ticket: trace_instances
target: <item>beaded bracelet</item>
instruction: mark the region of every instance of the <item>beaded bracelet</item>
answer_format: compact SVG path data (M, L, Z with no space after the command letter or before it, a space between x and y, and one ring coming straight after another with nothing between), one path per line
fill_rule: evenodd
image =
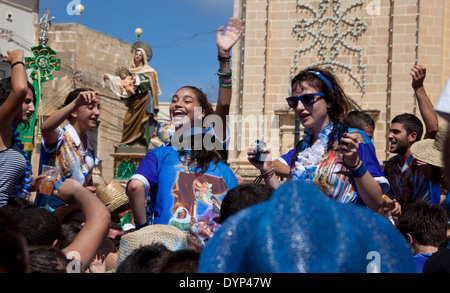
M232 70L231 70L228 72L223 72L219 69L217 72L217 75L222 76L230 76L232 74Z
M231 84L232 82L232 78L228 79L225 79L219 78L219 83L226 84Z
M228 62L231 61L231 56L224 56L218 55L218 61Z
M225 79L219 78L219 85L225 87L231 87L232 85L232 78L228 79Z

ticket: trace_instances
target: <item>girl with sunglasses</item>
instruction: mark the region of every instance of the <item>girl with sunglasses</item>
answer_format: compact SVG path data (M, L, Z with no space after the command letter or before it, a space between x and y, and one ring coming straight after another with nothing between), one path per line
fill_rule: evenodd
M254 161L258 146L252 145L249 150L248 157L249 161L260 170L266 183L277 189L279 183L275 175L286 177L290 180L310 180L317 184L327 196L343 203L353 203L365 205L376 212L382 207L382 194L389 186L387 181L384 177L381 167L376 157L375 149L371 141L363 131L349 128L340 121L350 109L349 99L344 92L335 76L328 71L318 68L312 68L301 72L291 80L291 89L292 95L286 99L304 128L304 137L290 152L271 162L269 149L263 149L259 151L268 155L266 162Z

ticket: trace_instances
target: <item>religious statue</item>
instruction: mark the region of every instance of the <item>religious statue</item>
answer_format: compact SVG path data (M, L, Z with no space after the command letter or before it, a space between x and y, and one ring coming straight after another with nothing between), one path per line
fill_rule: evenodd
M39 24L39 25L41 28L41 35L39 38L39 42L45 46L47 45L48 39L48 32L50 31L51 25L51 21L53 21L55 17L51 17L49 20L49 18L51 11L46 9L45 8L44 14L41 18Z
M133 56L128 69L120 68L116 71L116 75L104 74L103 81L110 80L110 88L121 100L128 108L123 121L123 130L120 146L136 146L149 148L151 138L157 124L157 115L159 110L158 97L161 93L157 73L153 68L148 65L149 59L145 48L137 47L134 50Z

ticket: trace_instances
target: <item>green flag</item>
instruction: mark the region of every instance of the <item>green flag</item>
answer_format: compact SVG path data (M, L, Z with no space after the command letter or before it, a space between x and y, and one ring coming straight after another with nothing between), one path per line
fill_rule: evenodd
M26 69L33 69L30 75L33 82L32 84L36 94L35 109L36 109L29 121L29 125L22 123L17 129L21 135L21 140L24 145L24 150L27 151L30 157L34 147L33 140L34 142L34 132L38 117L38 111L42 96L41 89L42 91L42 83L53 79L53 71L60 70L60 59L56 59L54 55L58 54L48 46L40 44L31 48L33 57L25 57Z

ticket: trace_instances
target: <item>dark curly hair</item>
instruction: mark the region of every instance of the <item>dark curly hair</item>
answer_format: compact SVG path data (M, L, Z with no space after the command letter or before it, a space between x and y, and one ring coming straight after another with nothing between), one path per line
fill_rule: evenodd
M303 90L302 82L306 82L310 86L325 94L324 100L331 105L328 111L328 115L332 121L343 119L343 118L351 108L348 96L344 92L338 80L333 73L327 70L320 68L315 67L304 70L299 73L292 79L291 84L292 88L298 87ZM318 72L331 82L332 88L331 90L326 83L322 79L312 72Z

